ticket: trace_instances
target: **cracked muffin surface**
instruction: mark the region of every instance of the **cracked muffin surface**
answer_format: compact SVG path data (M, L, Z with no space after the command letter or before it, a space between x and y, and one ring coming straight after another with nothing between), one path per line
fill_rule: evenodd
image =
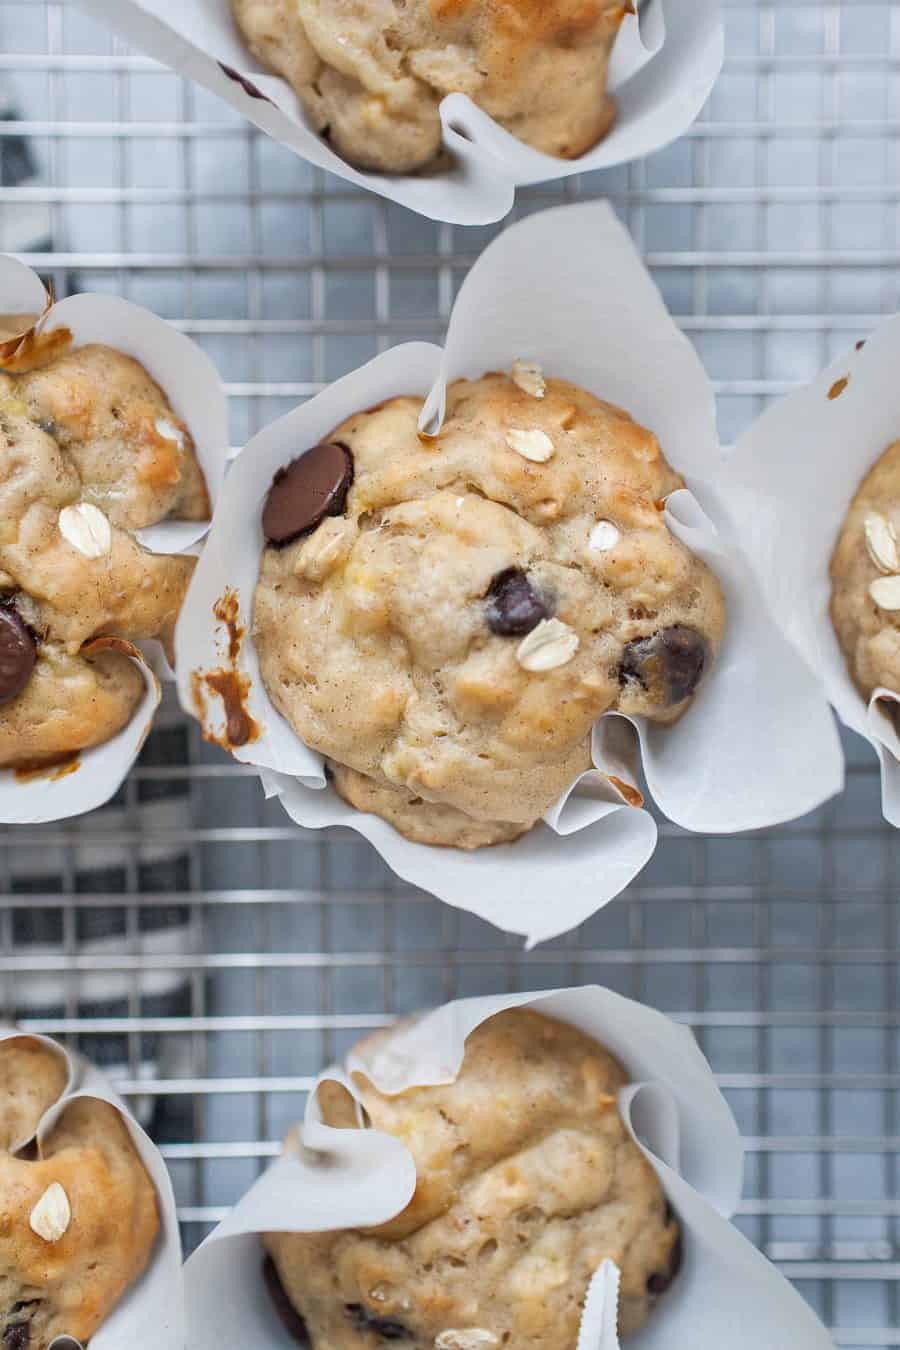
M326 134L339 155L363 169L408 173L430 165L441 153L440 99L453 92L464 93L516 137L548 155L575 159L605 136L615 117L615 103L606 91L610 53L628 5L617 0L231 0L236 22L255 57L292 84L316 130Z
M850 505L831 560L830 573L832 586L830 616L850 673L865 700L879 687L900 694L900 550L897 532L900 527L900 440L889 446L864 477Z
M331 761L336 787L354 806L380 814L410 839L469 848L512 839L530 828L591 763L591 730L596 719L610 708L668 723L683 713L714 658L724 627L724 602L716 577L668 530L662 499L681 484L652 435L621 410L564 381L520 372L451 385L444 424L436 439L422 439L417 429L422 399L402 396L346 420L315 453L333 452L322 471L346 475L319 521L291 536L291 490L302 496L305 455L275 480L262 520L267 537L255 596L253 630L262 678L273 702L302 740Z
M412 1201L398 1216L379 1227L319 1234L275 1233L263 1238L288 1299L304 1320L314 1350L349 1350L390 1340L404 1341L413 1350L485 1350L507 1344L513 1350L569 1350L576 1343L581 1310L591 1277L605 1258L615 1261L622 1273L619 1328L623 1336L638 1331L676 1274L680 1258L679 1228L656 1176L625 1128L616 1100L628 1077L620 1064L598 1043L573 1027L525 1008L498 1013L469 1035L460 1073L453 1084L413 1088L392 1097L380 1093L358 1072L354 1076L370 1126L401 1139L414 1157L418 1180ZM354 1128L356 1118L351 1096L338 1084L326 1083L319 1089L323 1119L335 1127Z
M37 1041L17 1038L0 1043L0 1079L6 1099L0 1105L0 1344L4 1350L46 1350L57 1336L71 1336L86 1344L148 1263L159 1225L155 1191L117 1110L105 1102L80 1098L69 1103L41 1146L21 1146L33 1133L43 1113L60 1098L66 1082L61 1057Z
M124 650L104 641L110 637L128 643L157 637L170 651L174 626L194 565L193 558L152 553L140 545L133 531L170 519L205 520L211 511L206 486L190 433L173 411L165 394L138 361L113 348L91 343L55 355L20 372L0 370L0 768L35 767L54 762L108 740L126 725L144 693L144 679Z

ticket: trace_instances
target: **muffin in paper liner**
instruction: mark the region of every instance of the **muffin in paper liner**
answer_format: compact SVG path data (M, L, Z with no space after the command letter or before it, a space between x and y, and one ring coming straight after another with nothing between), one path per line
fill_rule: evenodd
M656 1173L683 1230L683 1266L641 1331L624 1343L646 1350L721 1350L828 1350L832 1340L800 1296L730 1222L742 1192L743 1150L736 1124L690 1031L656 1011L601 987L591 987L460 1000L397 1026L389 1036L372 1038L320 1078L337 1080L356 1096L350 1073L361 1069L379 1091L393 1095L411 1086L453 1082L462 1063L466 1038L480 1024L506 1008L527 1007L572 1025L600 1043L622 1062L632 1081L619 1095L619 1109L628 1130ZM280 1157L189 1260L186 1267L188 1331L192 1350L226 1350L253 1344L261 1350L289 1350L296 1345L278 1320L263 1284L260 1233L276 1231L322 1232L384 1223L405 1208L416 1186L415 1165L401 1140L371 1129L332 1129L321 1124L315 1091L309 1098L300 1148ZM618 1350L614 1316L618 1271L605 1261L589 1287L577 1350Z
M148 310L112 295L83 293L54 303L37 274L12 256L0 254L0 314L41 316L33 327L0 341L0 369L13 369L36 350L65 350L69 334L73 347L97 341L136 358L162 388L173 408L191 431L213 508L223 485L228 451L228 418L225 391L212 362L194 342ZM126 726L114 737L55 769L24 773L0 768L0 823L31 824L63 819L97 808L115 794L141 749L160 701L159 675L168 671L162 649L156 641L135 646L122 640L100 637L98 643L115 645L137 664L145 681L145 694ZM134 531L134 538L151 552L176 554L195 551L210 523L172 520Z
M658 806L678 825L695 831L728 832L772 825L804 814L841 789L843 764L833 720L818 682L764 611L756 581L735 546L715 488L721 469L711 387L693 347L678 330L623 228L605 203L545 211L511 228L487 249L464 282L452 315L445 349L414 343L392 349L260 432L236 458L175 632L182 705L201 718L206 735L259 769L267 794L278 796L290 816L306 828L346 825L365 835L399 875L453 904L537 943L572 928L621 891L651 857L657 836L654 821L640 806L636 750L639 744L645 779ZM547 375L562 377L619 406L655 433L669 462L690 484L668 499L667 520L673 532L717 573L726 597L726 636L715 665L679 722L663 727L609 713L594 726L593 769L571 786L535 828L516 842L470 852L411 843L383 820L350 808L327 782L321 758L302 743L271 703L262 682L250 630L263 538L259 515L275 471L326 437L345 417L400 394L428 395L422 421L432 431L441 421L447 382L509 367L518 356L536 360Z
M812 383L776 401L738 440L726 459L723 500L775 620L822 684L842 723L869 741L880 761L883 815L890 824L900 827L900 736L884 702L900 703L900 690L876 689L867 702L853 681L829 616L831 589L829 564L850 505L865 475L891 443L900 438L900 396L895 375L900 354L900 317L892 317L879 326L870 337L833 361Z
M724 45L720 0L694 0L689 5L672 0L641 0L624 19L611 57L609 89L618 102L618 116L607 136L586 153L570 161L543 154L516 139L462 93L449 94L440 105L444 149L452 156L449 169L406 175L359 171L337 154L312 126L288 81L265 70L242 41L227 0L78 0L80 7L112 28L124 40L217 94L275 140L318 167L434 219L459 224L486 224L502 219L513 204L516 187L633 161L673 141L693 123L712 89L723 63Z
M14 1154L41 1142L72 1102L83 1097L107 1102L119 1112L136 1151L156 1191L159 1228L147 1267L120 1299L88 1342L91 1350L184 1350L186 1342L181 1243L171 1180L161 1154L98 1069L51 1038L10 1026L0 1026L0 1043L15 1039L37 1042L53 1051L62 1060L66 1082L60 1096L44 1111L34 1130L14 1140ZM51 1342L51 1350L82 1350L80 1341L63 1334Z

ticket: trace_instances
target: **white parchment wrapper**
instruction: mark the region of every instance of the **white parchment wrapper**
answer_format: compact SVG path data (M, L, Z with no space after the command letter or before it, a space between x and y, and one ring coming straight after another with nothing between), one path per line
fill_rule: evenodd
M620 1095L619 1108L627 1127L659 1177L684 1231L684 1259L681 1271L641 1332L625 1344L638 1350L828 1350L833 1343L801 1297L729 1222L742 1193L743 1150L736 1124L690 1031L651 1009L598 986L545 992L485 997L451 1003L350 1054L345 1066L328 1070L321 1077L338 1079L357 1095L348 1074L359 1068L382 1092L397 1093L411 1086L452 1082L462 1062L466 1037L486 1019L509 1007L529 1007L573 1025L599 1041L622 1061L632 1082ZM219 1350L250 1345L262 1350L297 1350L280 1323L262 1284L259 1233L270 1231L318 1232L383 1223L401 1211L412 1196L416 1177L413 1159L401 1141L372 1129L336 1131L321 1124L315 1093L310 1095L303 1132L304 1147L279 1158L186 1264L189 1343L193 1350ZM605 1262L590 1288L577 1350L615 1350L617 1343L610 1311L616 1292L615 1266Z
M222 383L212 362L192 340L152 313L119 297L87 293L72 296L52 305L39 327L42 335L64 326L72 332L74 347L94 342L114 347L139 360L165 392L172 407L191 432L214 507L224 482L229 443L227 401ZM161 698L156 672L166 669L159 643L148 643L145 650L134 654L145 678L146 693L126 727L108 742L80 754L78 769L55 779L51 772L18 779L11 770L0 770L0 823L33 824L72 817L101 805L114 795L139 753ZM0 313L42 313L48 300L43 284L32 270L10 255L0 255ZM154 553L192 552L209 527L207 522L166 521L134 533L142 545Z
M623 227L604 203L543 212L511 228L489 247L467 277L454 308L445 349L410 343L385 353L260 432L235 460L175 633L182 704L194 714L191 673L222 666L228 637L212 613L225 588L236 593L242 623L249 629L263 539L259 517L274 471L325 437L352 413L397 395L430 392L423 417L439 420L446 381L505 368L518 356L536 359L547 374L566 378L625 408L656 433L668 458L691 485L669 499L670 527L715 569L727 594L728 626L723 650L690 709L672 728L635 721L646 779L657 803L672 820L693 831L728 832L772 825L805 813L841 788L843 765L837 734L821 687L765 612L755 580L725 534L717 533L714 484L721 467L711 387L694 349L675 326ZM251 637L242 644L240 668L250 681L247 709L263 730L259 739L234 751L236 758L259 767L267 794L277 795L292 818L308 828L347 825L365 835L399 876L534 943L568 931L620 892L645 864L655 847L656 826L648 813L626 802L637 782L633 734L626 719L613 714L599 721L593 738L596 770L572 786L535 829L515 843L468 852L410 843L385 821L350 808L326 781L321 758L302 744L270 702L261 680ZM222 704L211 697L206 715L207 734L222 737ZM607 775L627 784L624 797Z
M186 1343L181 1244L171 1181L161 1154L98 1069L51 1038L0 1025L0 1042L15 1038L37 1041L56 1052L67 1065L68 1079L63 1095L43 1116L34 1135L17 1142L15 1153L35 1141L39 1143L49 1134L69 1103L83 1096L108 1102L120 1113L134 1145L155 1187L159 1214L159 1232L146 1270L124 1295L90 1341L91 1350L185 1350ZM52 1344L66 1350L79 1343L74 1338L60 1337Z
M870 741L880 760L883 812L889 823L900 827L900 739L891 719L879 704L881 700L900 701L898 691L876 690L867 704L851 678L828 613L831 592L829 565L844 519L861 480L887 447L900 436L900 385L896 376L900 359L900 318L887 319L863 344L836 359L814 382L776 402L740 438L726 461L725 480L729 512L774 617L811 669L821 678L831 703L845 725Z
M359 171L340 158L309 122L296 95L286 80L265 71L247 48L233 20L229 0L78 0L81 8L108 25L125 40L176 71L218 94L267 134L313 164L434 219L460 224L486 224L503 218L512 206L517 186L564 177L637 159L673 141L691 125L705 102L721 69L724 47L720 0L644 0L639 14L625 17L613 54L609 85L618 102L618 117L607 138L576 160L564 160L541 153L515 139L462 93L445 97L440 110L445 148L453 155L453 167L443 172L417 175L392 175Z

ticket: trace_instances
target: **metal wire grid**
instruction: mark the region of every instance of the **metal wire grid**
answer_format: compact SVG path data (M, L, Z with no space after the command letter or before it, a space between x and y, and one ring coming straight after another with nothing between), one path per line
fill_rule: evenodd
M898 836L880 825L874 763L861 743L847 741L852 765L846 795L813 816L780 830L724 839L694 839L663 823L659 853L628 894L570 936L532 952L399 883L357 836L304 834L262 801L252 777L207 749L171 706L115 806L76 823L5 831L0 862L0 1008L114 1066L121 1089L148 1118L172 1170L189 1248L253 1180L299 1112L315 1071L361 1032L395 1013L459 994L597 980L660 1007L694 1027L744 1130L749 1150L741 1226L801 1289L845 1347L900 1346L900 1037L898 1033ZM109 289L149 305L195 336L219 364L232 396L234 442L386 346L414 337L440 337L457 283L492 231L438 226L353 191L277 149L213 99L118 45L70 6L37 0L0 0L0 166L0 246L25 250L58 290ZM774 395L805 379L899 305L900 3L727 3L728 65L700 123L676 145L641 164L521 195L520 212L571 197L611 195L717 384L723 437L728 440Z

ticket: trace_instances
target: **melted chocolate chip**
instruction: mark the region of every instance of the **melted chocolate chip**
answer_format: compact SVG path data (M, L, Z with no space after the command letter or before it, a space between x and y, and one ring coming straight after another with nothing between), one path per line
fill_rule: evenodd
M683 1249L681 1233L679 1232L672 1249L668 1270L655 1272L648 1277L646 1285L647 1292L656 1297L666 1292L680 1271L683 1258Z
M30 1327L28 1323L22 1322L7 1326L3 1334L3 1350L29 1350L30 1340Z
M10 701L20 694L30 679L36 660L37 652L35 639L16 609L11 603L0 603L0 705Z
M499 573L493 580L487 594L486 616L488 625L492 632L501 636L522 636L530 632L542 621L550 617L552 610L545 600L535 592L525 572L519 569L512 568Z
M371 1316L362 1304L347 1304L344 1311L359 1332L371 1332L385 1340L397 1340L412 1339L412 1332L402 1324L392 1319Z
M620 682L634 680L661 706L677 705L695 692L709 663L709 646L701 634L684 625L676 625L662 630L650 637L636 640L626 645L619 668Z
M293 1306L286 1292L271 1256L267 1255L263 1262L263 1277L267 1292L282 1323L290 1335L302 1346L309 1347L309 1337L305 1321Z
M342 514L355 469L351 452L346 446L334 443L324 443L314 447L276 473L261 515L263 531L270 544L281 547L315 528L325 516Z

